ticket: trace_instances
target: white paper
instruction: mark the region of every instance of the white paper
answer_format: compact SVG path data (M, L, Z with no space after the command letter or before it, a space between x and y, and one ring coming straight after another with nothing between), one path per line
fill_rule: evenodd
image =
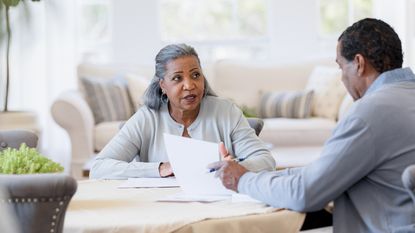
M248 195L237 193L233 193L235 194L232 194L231 202L235 203L242 202L259 203L264 203L260 201L251 197Z
M176 178L130 178L118 186L118 188L147 188L166 187L179 187L179 183L178 185Z
M220 157L218 144L199 140L167 134L164 134L164 138L167 154L177 181L184 192L188 195L199 195L203 196L210 195L230 195L234 192L225 188L222 184L220 179L214 177L214 172L209 173L207 167L208 164L218 161Z
M175 194L166 196L159 199L158 200L158 201L165 202L213 202L225 200L231 199L229 195L217 195L219 196L213 195L190 195L186 193L182 192L180 192Z

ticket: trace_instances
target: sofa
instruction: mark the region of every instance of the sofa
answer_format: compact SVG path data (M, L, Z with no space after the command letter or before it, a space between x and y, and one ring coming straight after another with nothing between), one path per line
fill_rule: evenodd
M264 119L264 126L259 137L264 141L274 150L277 162L285 154L294 158L296 154L313 151L317 154L335 126L338 119L342 117L352 102L340 80L340 71L332 60L319 60L299 62L294 64L283 64L252 62L247 62L236 60L220 60L210 64L202 65L203 71L213 89L219 96L230 99L250 114ZM142 103L140 98L153 75L154 70L153 66L145 66L118 64L106 64L102 65L86 64L79 64L78 70L79 90L69 90L61 94L54 102L51 108L53 119L68 133L71 143L71 169L74 176L79 177L83 166L104 147L119 129L120 123L126 120L128 115L133 113L135 109L140 107ZM124 80L133 110L124 114L124 118L114 118L103 120L96 115L91 105L91 92L86 91L89 87L84 83L86 77L109 82L115 78L120 78ZM302 95L303 91L309 95L312 91L313 97L300 117L293 118L289 115L296 111L291 105L285 103L289 96ZM280 113L285 111L286 115L262 114L274 106L274 102L269 102L269 96L276 97L276 102L283 103ZM283 167L290 166L290 164L279 164ZM296 161L307 161L300 157Z

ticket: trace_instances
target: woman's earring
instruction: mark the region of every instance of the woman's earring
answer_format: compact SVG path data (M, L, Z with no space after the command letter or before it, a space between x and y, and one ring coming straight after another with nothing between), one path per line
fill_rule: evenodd
M160 100L164 103L167 103L168 102L168 98L166 93L165 90L162 90L162 94L160 98L162 99Z

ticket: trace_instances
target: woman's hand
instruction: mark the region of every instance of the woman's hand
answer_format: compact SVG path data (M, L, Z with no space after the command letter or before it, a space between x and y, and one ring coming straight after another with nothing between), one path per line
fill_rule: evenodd
M172 170L171 166L169 162L162 162L159 167L159 171L160 177L165 177L174 176L174 174Z
M232 157L234 156L230 155L223 142L220 142L219 147L219 152L222 158L222 160L229 161L230 161L234 158Z

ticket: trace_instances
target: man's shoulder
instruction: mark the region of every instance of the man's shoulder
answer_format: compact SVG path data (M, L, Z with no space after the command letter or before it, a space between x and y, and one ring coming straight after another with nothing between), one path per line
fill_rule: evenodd
M402 92L400 84L386 85L375 92L369 94L360 99L356 102L354 107L350 115L356 118L360 118L363 120L373 122L380 118L384 118L388 116L392 117L392 119L400 112L404 112L407 107L407 105L412 103L415 99L413 94L407 94Z

